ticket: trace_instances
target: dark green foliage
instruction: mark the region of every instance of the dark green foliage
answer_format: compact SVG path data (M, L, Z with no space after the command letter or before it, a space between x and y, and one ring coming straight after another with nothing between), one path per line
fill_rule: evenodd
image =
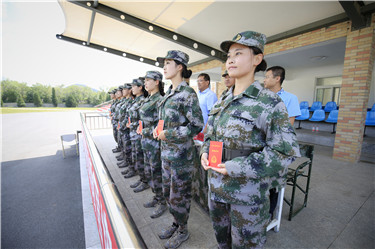
M66 99L65 105L67 106L65 107L77 107L78 105L78 101L76 97L77 96L72 95L69 95Z
M17 101L17 106L20 107L25 107L26 105L22 96L19 92L18 94Z
M58 106L58 101L56 96L56 92L55 88L52 88L52 102L55 108L56 107Z
M38 93L36 91L33 96L33 102L36 107L41 107L42 105L42 101Z

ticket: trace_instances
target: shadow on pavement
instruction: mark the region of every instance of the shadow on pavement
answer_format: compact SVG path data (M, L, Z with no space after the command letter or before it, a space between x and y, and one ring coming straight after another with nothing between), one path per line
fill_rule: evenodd
M1 169L1 220L2 226L1 233L1 248L84 248L85 246L80 173L79 158L75 153L75 146L66 146L66 158L63 159L61 150L54 155L50 156L3 162Z

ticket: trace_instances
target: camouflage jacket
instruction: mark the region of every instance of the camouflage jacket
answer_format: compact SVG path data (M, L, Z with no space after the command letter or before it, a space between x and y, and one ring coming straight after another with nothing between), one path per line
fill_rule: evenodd
M255 82L239 95L233 97L233 88L212 108L209 115L207 134L200 153L209 152L209 141L222 141L224 148L236 150L245 150L249 152L249 156L240 156L224 162L229 175L223 175L212 170L209 180L212 200L239 205L257 205L268 200L268 189L275 187L279 187L285 184L287 168L300 154L295 131L289 121L286 107L278 95L262 87L259 82Z
M128 117L130 117L130 139L133 140L141 139L141 135L140 135L136 133L139 123L140 118L139 111L139 110L141 107L145 98L142 94L134 99L133 104L129 107L128 112Z
M143 129L142 130L142 148L145 150L155 150L160 148L159 141L153 138L153 129L157 126L158 120L158 112L157 107L160 101L163 97L158 92L153 95L148 97L143 101L143 105L139 110L140 118L142 122Z
M112 104L111 103L110 112L110 117L113 125L114 123L115 125L114 114L115 116L115 111L116 107L119 102L118 100L114 100Z
M120 116L119 120L120 124L120 130L123 131L128 130L128 128L126 126L126 125L128 121L128 115L129 117L128 111L131 106L132 105L134 100L131 98L126 98L123 103L121 107L120 108Z
M203 128L203 118L196 93L184 80L174 90L170 87L159 104L159 119L164 121L164 132L166 137L166 141L161 141L161 157L163 160L176 161L189 161L193 160L193 145L194 147L193 137L197 135Z

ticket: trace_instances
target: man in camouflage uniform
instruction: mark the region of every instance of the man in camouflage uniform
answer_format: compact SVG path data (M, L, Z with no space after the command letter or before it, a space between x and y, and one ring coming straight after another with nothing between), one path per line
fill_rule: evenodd
M120 136L121 133L119 132L120 124L120 117L121 119L120 110L124 102L125 99L123 93L124 86L122 85L120 85L117 90L116 95L117 95L119 100L115 108L114 114L113 115L113 119L115 123L117 131L116 132L117 137L116 140L118 144L118 148L120 149L121 154L117 156L116 157L118 161L122 161L124 159L123 156L122 152L123 150L123 145L122 140Z
M192 183L192 177L194 165L193 151L194 144L193 139L202 129L204 125L202 113L196 92L183 80L174 90L173 85L169 88L159 105L159 119L164 121L164 127L163 132L166 139L161 141L161 154L163 174L163 192L168 204L170 213L174 216L174 222L170 227L163 229L159 236L162 239L170 238L165 245L166 248L176 248L184 241L188 239L187 223L190 211ZM172 59L181 63L186 67L189 59L188 55L180 51L173 50L168 52L167 57L157 57L158 62L163 64L165 59Z
M133 101L131 91L131 85L131 83L124 84L123 94L125 97L119 111L120 118L119 119L120 128L119 129L119 136L122 141L122 149L123 161L122 161L117 164L119 168L123 168L128 166L132 163L131 160L131 145L130 141L129 128L126 127L126 125L128 118L127 112ZM125 174L125 170L120 173Z
M159 85L155 85L158 88L156 93L152 94L147 87L147 80L159 81L159 84L164 84L162 81L162 74L157 71L147 71L145 77L146 81L145 83L150 95L145 99L142 106L139 111L140 117L143 124L142 135L142 146L144 154L144 160L145 176L155 195L152 200L144 204L144 207L149 208L154 207L158 204L158 208L154 210L150 217L152 218L156 218L162 215L167 209L167 205L162 190L162 170L160 154L160 142L153 138L153 129L158 125L158 112L157 107L165 92L160 93L160 89Z
M205 169L209 168L206 161L209 151L210 141L223 141L223 161L218 170L210 169L208 182L210 189L210 214L219 248L255 248L262 247L266 240L266 229L269 218L269 203L268 192L271 187L282 187L285 183L288 165L300 154L295 132L289 121L285 106L278 95L262 87L259 82L255 81L243 92L237 95L232 94L235 88L231 88L211 110L208 125L208 131L201 151L202 165ZM232 43L238 43L247 46L259 48L263 52L265 41L265 36L255 32L243 32L236 36L233 41L226 41L221 44L221 49L227 52Z

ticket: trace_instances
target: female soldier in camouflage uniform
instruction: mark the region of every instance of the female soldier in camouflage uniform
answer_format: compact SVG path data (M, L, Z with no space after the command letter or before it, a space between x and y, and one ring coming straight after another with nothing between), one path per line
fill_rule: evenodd
M158 63L164 63L164 74L166 79L170 79L173 83L159 105L159 119L164 121L164 128L158 136L155 128L154 133L154 137L161 140L161 153L163 176L163 192L168 204L170 212L174 218L174 223L169 227L163 230L158 236L162 239L170 238L165 245L166 248L177 248L184 241L188 239L187 223L190 211L193 168L194 167L193 148L194 144L193 137L199 133L203 127L203 119L196 92L182 79L191 77L192 72L186 68L189 59L188 55L180 51L173 50L168 52L167 57L157 57Z
M130 83L128 83L124 85L124 90L123 90L125 97L124 103L123 104L120 109L120 122L119 120L120 125L121 139L122 139L123 149L122 148L123 158L124 158L122 162L118 163L119 168L121 168L128 167L131 163L132 165L131 148L131 144L130 139L129 128L126 127L126 123L128 122L128 110L131 106L133 102L133 95L131 89L132 87ZM127 170L120 172L124 175Z
M141 144L141 140L142 136L137 134L137 130L140 118L139 115L139 111L147 94L144 88L144 84L143 80L139 79L133 79L132 86L132 91L135 96L134 101L128 112L130 123L127 124L127 127L130 128L130 137L132 149L132 157L133 165L129 165L129 172L123 177L128 178L133 177L137 172L140 176L140 180L129 186L135 188L133 192L139 192L149 188L147 181L144 175L144 159L143 152Z
M137 132L142 135L142 145L144 156L145 175L155 195L152 200L144 204L144 207L149 208L154 207L159 204L158 208L151 213L151 218L156 218L162 215L167 209L166 201L162 192L162 173L160 153L160 142L153 138L153 129L157 126L158 120L158 115L157 106L164 95L164 91L161 72L156 71L147 71L145 78L145 87L149 94L149 95L144 101L142 106L139 111L141 122L142 120L142 132L138 128Z
M266 240L266 229L269 218L269 203L268 192L269 188L276 187L285 179L288 165L299 155L299 149L294 130L289 121L285 105L278 95L262 87L259 82L254 80L255 72L266 70L266 64L263 58L263 51L266 40L265 35L255 32L248 31L237 34L232 40L221 43L222 50L228 53L226 67L230 76L235 78L235 85L226 94L211 110L208 125L208 132L201 150L201 162L204 169L211 169L209 178L210 196L209 209L219 248L262 248ZM209 145L210 141L223 141L223 161L218 168L210 167L208 160Z

